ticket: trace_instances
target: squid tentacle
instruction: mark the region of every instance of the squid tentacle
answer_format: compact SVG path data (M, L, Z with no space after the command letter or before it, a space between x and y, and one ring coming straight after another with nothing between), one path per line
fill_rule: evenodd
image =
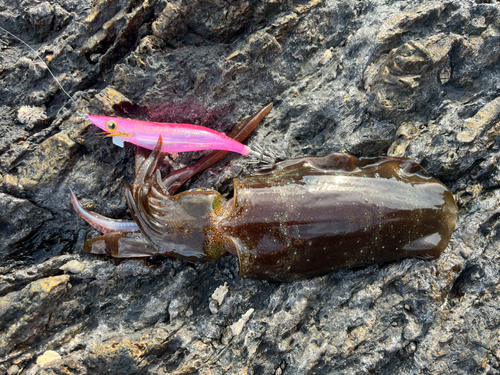
M133 186L133 192L135 196L137 188L141 185L146 184L146 180L150 179L153 174L155 170L161 154L162 136L160 135L158 140L156 146L150 155L140 166L136 174L136 177Z
M136 232L140 231L135 221L111 219L99 214L85 210L76 197L76 196L70 187L70 192L72 204L75 211L87 222L92 226L99 231L104 234L109 233L115 233Z
M137 206L134 200L134 197L131 189L128 185L125 189L125 198L129 207L129 209L133 217L141 231L153 244L155 243L151 239L161 235L156 229L152 228L145 215Z
M147 206L148 195L150 194L151 186L149 182L152 178L161 153L160 151L162 146L162 138L160 134L155 148L146 160L140 165L134 185L132 189L127 185L125 189L125 198L134 219L141 231L151 240L155 239L162 236L162 234L159 230L163 225L157 221L157 217L153 218L147 210Z

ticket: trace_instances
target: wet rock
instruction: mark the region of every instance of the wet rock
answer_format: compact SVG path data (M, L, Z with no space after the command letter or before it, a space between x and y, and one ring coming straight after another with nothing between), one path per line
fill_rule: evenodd
M31 7L27 9L28 16L31 24L33 24L38 31L43 35L49 32L53 25L54 19L54 7L48 2L42 2Z
M449 35L441 34L432 36L421 42L412 40L393 50L385 57L383 62L379 61L378 72L369 87L374 96L373 103L369 109L373 114L383 117L397 118L399 112L405 113L417 110L428 101L438 94L441 84L438 80L438 72L442 71L448 60L449 53L460 38L458 35Z
M0 328L2 331L0 338L0 357L3 362L19 355L19 346L28 345L36 341L44 332L53 312L57 309L58 304L65 292L69 287L69 276L54 276L54 277L38 280L31 283L26 287L19 291L10 293L0 298L0 315L1 319Z
M6 250L10 248L17 243L27 238L38 230L44 222L53 218L53 215L48 211L40 207L25 199L21 199L4 193L0 193L0 240L5 250L0 253L0 260L4 259L8 254Z
M365 373L432 374L498 373L499 369L499 260L500 174L498 167L500 78L498 74L500 10L494 3L443 1L302 2L282 1L143 1L95 1L90 9L78 2L39 3L22 8L6 5L0 16L1 25L30 43L76 101L71 103L33 52L14 39L2 33L0 69L0 372L11 374L88 373L223 374L260 373L288 374ZM153 258L121 260L84 254L83 240L96 234L71 208L67 186L71 186L86 208L112 218L130 218L122 188L134 180L134 146L117 147L81 118L79 112L127 117L157 116L167 121L191 122L224 130L272 101L274 108L248 141L275 152L280 159L347 150L359 157L388 154L414 158L451 188L459 200L460 216L448 250L436 261L410 259L331 273L321 277L284 284L239 278L237 260L228 256L215 263L192 264L178 259ZM248 160L232 154L187 184L186 188L216 188L231 195L231 179L256 169ZM169 156L162 162L165 169L190 164L201 153ZM62 358L38 365L36 361L52 351Z
M457 134L457 141L464 143L472 142L476 137L487 129L493 126L500 128L500 124L498 124L498 120L500 120L500 98L498 98L488 103L483 107L471 118L466 119L463 124L463 131ZM493 136L487 141L494 142L497 130L493 129L494 131Z
M187 25L183 22L181 9L173 3L168 3L160 14L158 18L152 25L152 30L154 35L174 45L175 45L175 38L187 34L188 29Z

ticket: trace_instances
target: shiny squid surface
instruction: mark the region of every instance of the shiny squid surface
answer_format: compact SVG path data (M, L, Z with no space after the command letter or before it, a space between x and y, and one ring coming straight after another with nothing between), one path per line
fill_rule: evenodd
M334 269L355 267L383 261L415 256L426 259L437 258L446 247L454 229L457 216L457 207L452 194L443 184L428 175L419 164L411 160L391 157L383 157L359 159L351 155L334 153L321 157L305 157L281 163L271 170L240 179L235 180L235 195L231 210L218 224L219 232L231 238L236 246L242 276L283 281L323 274Z
M136 257L158 255L179 257L192 261L212 261L229 252L239 258L240 276L278 281L288 281L324 274L332 270L359 266L408 257L431 259L439 256L447 246L454 229L457 216L457 207L453 196L447 187L432 177L416 162L408 159L392 157L359 158L343 153L337 153L316 157L304 157L278 163L274 167L234 181L234 197L226 202L217 191L190 191L173 195L179 186L178 179L186 179L211 164L206 161L201 161L196 168L175 172L163 180L155 170L162 145L161 137L153 153L139 165L135 185L126 188L125 197L139 233L110 232L85 243L85 252L121 257Z

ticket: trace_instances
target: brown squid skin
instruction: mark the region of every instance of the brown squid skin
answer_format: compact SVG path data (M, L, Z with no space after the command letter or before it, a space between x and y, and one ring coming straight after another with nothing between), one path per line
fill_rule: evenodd
M320 157L304 157L277 164L273 169L235 180L233 209L217 224L219 233L232 239L237 249L241 276L278 281L288 281L325 274L331 270L361 266L379 262L414 256L427 259L438 257L446 247L454 229L457 216L457 207L453 196L447 187L427 174L420 165L409 159L385 157L359 159L351 155L335 153Z
M240 276L278 281L287 281L324 274L335 269L362 266L378 262L408 257L435 258L446 248L455 226L457 215L457 207L452 194L447 187L427 174L420 165L409 159L385 157L359 159L351 155L335 153L320 157L304 157L279 163L274 167L234 181L234 198L227 202L216 191L192 191L170 196L167 188L154 176L152 167L134 193L127 188L126 198L133 216L141 230L140 237L137 233L100 236L86 244L86 250L94 253L125 257L160 255L176 256L193 261L215 260L228 251L239 256ZM144 162L152 165L156 162L150 157Z
M354 267L413 256L428 259L438 257L447 246L455 226L457 215L457 207L452 194L447 187L432 177L415 161L393 157L359 158L343 153L336 153L318 157L304 157L278 163L274 167L234 181L234 197L226 202L217 191L190 191L173 195L180 185L179 180L186 180L202 168L185 169L182 173L175 172L164 180L155 172L162 141L160 137L156 148L148 158L142 157L137 168L136 179L132 187L126 187L125 196L133 218L141 231L137 233L109 233L86 242L85 250L90 253L111 255L117 257L136 257L158 255L174 256L193 261L214 261L228 252L239 257L240 276L278 281L288 281L320 275L336 269ZM211 154L197 164L206 168L215 156Z

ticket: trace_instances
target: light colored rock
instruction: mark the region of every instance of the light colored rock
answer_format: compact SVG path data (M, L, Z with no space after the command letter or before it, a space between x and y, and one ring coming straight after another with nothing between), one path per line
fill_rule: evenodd
M60 267L61 270L66 271L73 274L77 274L82 272L85 268L85 264L76 260L72 260Z
M47 351L37 358L36 363L41 366L43 366L48 363L52 362L56 360L60 360L62 358L57 352L50 350Z

